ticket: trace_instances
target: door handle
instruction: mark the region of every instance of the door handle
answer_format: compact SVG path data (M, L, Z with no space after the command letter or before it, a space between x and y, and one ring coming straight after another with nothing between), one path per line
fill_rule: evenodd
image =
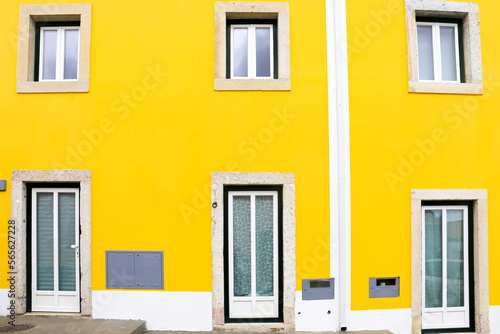
M77 245L71 245L70 247L73 249L75 249L75 256L78 257L79 257L79 246Z

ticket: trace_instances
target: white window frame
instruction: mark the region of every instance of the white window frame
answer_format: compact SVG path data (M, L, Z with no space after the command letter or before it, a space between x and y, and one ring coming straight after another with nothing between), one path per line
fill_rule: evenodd
M423 310L422 315L422 329L466 328L470 326L470 319L469 314L470 310L469 291L469 237L468 232L469 228L468 213L468 207L465 205L450 205L448 206L422 206L422 278L422 306ZM443 212L442 217L442 272L442 306L438 308L425 308L425 291L426 287L425 282L426 273L425 258L425 247L426 243L425 234L425 210L439 210ZM464 307L448 307L447 304L447 228L447 212L450 210L463 210L463 252L464 261L463 265L464 289ZM464 313L465 323L451 323L447 322L449 313ZM432 313L442 317L442 323L432 323Z
M278 234L278 191L228 191L228 220L229 218L228 230L229 250L228 248L229 264L229 318L277 318L279 315L279 268L278 259L279 255ZM234 297L234 265L233 224L233 197L250 196L251 202L251 297ZM273 196L273 258L273 296L262 296L260 297L256 295L256 241L255 198L258 196ZM239 302L250 302L252 303L252 313L236 313L234 305ZM265 302L271 300L274 304L272 312L267 314L259 313L258 301Z
M230 24L230 40L231 44L230 57L230 75L231 79L237 78L246 79L274 79L274 46L273 41L274 37L273 24ZM257 76L256 51L256 28L270 28L270 76ZM248 72L246 77L236 77L234 74L234 47L235 43L234 38L234 29L241 29L246 28L248 32L248 52L247 56L248 62L247 66Z
M428 26L432 27L432 36L433 58L434 80L423 80L419 78L419 81L424 82L452 82L461 83L461 77L460 66L461 62L460 55L460 47L458 33L459 25L455 23L431 22L425 22L417 21L417 28L420 26ZM457 80L443 80L442 77L441 47L440 35L440 27L454 27L455 43L455 59L456 67L455 72ZM418 58L418 51L417 56ZM418 44L417 47L418 50Z
M78 75L79 71L77 70L77 79L64 79L64 70L65 48L65 32L69 30L78 30L78 50L77 69L79 69L80 63L80 59L79 55L80 51L80 27L76 26L58 26L54 27L40 27L40 37L39 60L39 81L78 81ZM43 70L44 52L43 52L45 44L44 43L44 31L57 31L56 71L55 79L43 79Z

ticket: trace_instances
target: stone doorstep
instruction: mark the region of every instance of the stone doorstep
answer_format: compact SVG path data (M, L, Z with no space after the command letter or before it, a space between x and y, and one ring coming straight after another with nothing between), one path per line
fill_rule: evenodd
M82 315L79 313L53 313L33 312L28 312L21 315L17 315L16 318L19 317L40 317L47 318L51 317L60 318L90 318L90 316Z

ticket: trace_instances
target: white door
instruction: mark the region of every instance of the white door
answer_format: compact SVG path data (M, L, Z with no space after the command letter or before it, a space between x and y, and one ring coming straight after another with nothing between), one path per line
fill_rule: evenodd
M422 294L423 300L422 329L459 328L465 328L470 327L469 293L469 280L468 217L468 206L423 206L422 211L423 229L422 246L423 252L422 256L423 262L423 290Z
M279 301L278 236L278 191L228 191L228 208L229 280L229 318L277 318L279 314Z
M33 188L32 194L32 311L59 312L80 312L79 227L79 189L53 188Z

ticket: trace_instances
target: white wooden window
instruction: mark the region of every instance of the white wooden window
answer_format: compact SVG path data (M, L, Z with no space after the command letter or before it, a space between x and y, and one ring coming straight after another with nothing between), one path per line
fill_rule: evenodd
M228 216L229 220L228 229L229 248L228 252L229 262L229 318L278 318L279 310L278 228L278 191L228 191Z
M459 83L461 78L460 69L460 56L458 31L459 27L457 23L425 22L417 22L418 56L418 65L419 81L455 82Z
M468 213L468 206L423 206L422 211L422 261L422 272L423 276L422 293L422 329L461 328L467 328L470 324L469 284Z
M70 27L41 27L40 32L39 74L39 81L51 81L78 80L79 56L79 46L80 28L72 26Z
M273 24L233 24L231 27L230 45L231 43L231 55L230 68L231 78L247 78L272 79L274 71L273 30Z

